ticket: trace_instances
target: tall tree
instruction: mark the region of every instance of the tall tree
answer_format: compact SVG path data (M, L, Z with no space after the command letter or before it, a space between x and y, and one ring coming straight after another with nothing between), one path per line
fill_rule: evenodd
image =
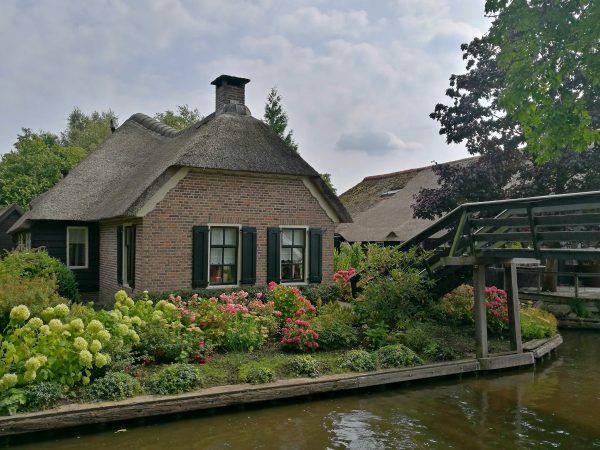
M293 135L293 129L286 132L288 125L288 116L282 105L282 97L278 92L276 87L272 87L268 95L265 106L264 119L263 117L264 122L288 144L294 151L298 152L298 146L294 140Z
M520 125L528 150L540 161L558 158L566 152L583 152L600 141L600 3L596 0L486 0L486 12L494 18L489 34L491 42L498 48L497 63L504 73L503 85L498 97L500 106Z
M479 201L600 189L600 149L598 145L592 146L581 152L564 152L556 158L540 164L535 155L529 152L520 126L503 108L499 98L506 84L506 74L497 64L498 47L486 38L476 38L469 44L463 44L462 48L467 70L464 74L450 76L450 87L446 92L451 104L438 104L430 116L441 124L440 134L445 135L447 143L464 143L468 151L478 158L462 164L434 166L434 171L438 176L439 188L423 189L417 194L413 208L415 217L433 219L468 201Z
M197 109L192 109L186 104L177 106L175 111L170 110L160 113L155 114L154 118L173 128L180 130L184 129L192 125L202 119L202 117Z
M293 137L293 130L287 131L288 123L288 116L282 105L282 97L278 92L276 87L272 87L268 94L265 106L265 111L263 121L276 133L296 152L298 152L298 146ZM325 183L336 194L336 189L331 180L331 174L327 173L320 174L322 179Z
M98 112L94 111L88 115L76 107L69 115L67 121L67 127L61 134L61 141L62 145L70 147L78 147L82 148L88 153L92 152L101 143L112 134L111 126L118 127L118 118L112 110Z
M34 133L29 129L23 128L14 146L14 150L3 155L0 160L0 205L16 203L27 209L33 199L51 187L86 156L86 151L78 147L64 147L60 145L59 137L50 133Z

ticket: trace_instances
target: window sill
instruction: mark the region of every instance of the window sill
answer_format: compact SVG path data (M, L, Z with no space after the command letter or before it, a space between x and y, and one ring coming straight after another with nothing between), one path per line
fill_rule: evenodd
M84 270L89 268L89 266L68 266L68 269L73 270Z
M215 290L220 289L241 288L239 284L216 284L210 285L210 284L205 288L207 289L211 289Z

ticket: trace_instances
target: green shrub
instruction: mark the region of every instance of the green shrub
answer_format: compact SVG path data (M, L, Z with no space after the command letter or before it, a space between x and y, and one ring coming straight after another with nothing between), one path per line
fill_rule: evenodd
M376 277L367 282L362 293L354 303L356 311L363 321L369 324L384 322L393 330L401 322L413 319L420 314L429 306L431 282L414 269L394 269L388 275Z
M259 367L253 366L248 369L247 372L243 378L246 383L255 384L259 384L268 383L274 381L275 377L272 369L263 367Z
M532 339L539 339L552 336L557 333L557 320L551 313L534 307L526 307L521 309L520 315L521 323L521 331L523 339L531 340Z
M364 350L351 350L343 355L340 364L341 367L353 371L357 372L361 372L372 371L376 369L376 360L374 356L368 352Z
M92 401L107 400L115 401L131 397L141 392L141 386L139 381L131 375L121 372L109 372L104 376L95 380L86 390L87 395Z
M307 356L298 356L293 359L290 363L289 367L292 374L300 376L317 377L321 375L321 365L314 357L306 355Z
M423 362L413 350L401 344L391 345L380 348L376 353L377 358L381 367L383 368L408 367L423 364Z
M144 381L143 385L146 391L153 394L172 394L183 393L201 385L201 379L196 367L190 364L173 364L162 369Z
M312 322L313 329L317 332L319 336L318 340L320 348L324 350L329 350L353 348L357 345L359 337L358 331L354 325L356 318L351 308L344 307L337 302L325 304L317 310L319 314Z
M136 346L136 350L144 356L154 361L170 363L177 362L188 362L194 352L198 347L198 343L202 340L200 335L195 336L195 333L188 332L175 324L164 323L161 321L154 321L146 324L139 332L140 341Z
M430 332L423 327L418 325L415 325L407 329L405 333L399 334L399 339L401 343L419 354L423 354L437 345L436 339L432 336Z
M432 309L434 317L442 322L459 325L460 324L472 324L474 321L474 315L473 311L474 303L474 294L473 287L467 284L463 284L441 298L440 300Z
M62 400L65 398L65 392L63 387L60 383L53 381L47 381L29 385L24 389L26 398L26 409L31 410L39 410L54 407Z
M362 264L366 257L365 252L360 243L350 244L346 242L342 242L338 251L334 249L334 272L341 270L346 270L352 268L356 269L358 272L361 268Z
M366 325L364 332L366 344L372 349L377 349L383 346L394 342L394 338L389 332L389 328L385 322L381 321L381 322L371 325Z
M242 315L235 315L232 319L228 321L227 326L222 337L222 345L226 350L234 352L250 352L261 347L265 342L268 336L268 328L262 325L262 323L253 317L246 317Z
M458 359L463 356L463 355L456 350L446 345L441 344L435 341L433 344L426 348L420 353L422 357L430 361L450 361Z
M4 329L9 321L9 314L13 307L20 305L26 305L34 315L38 315L43 309L68 301L56 294L56 283L53 279L33 278L32 279L19 277L9 274L0 274L0 332Z
M24 278L34 278L55 279L57 287L57 293L61 296L70 300L79 301L80 297L74 275L61 261L48 255L45 250L28 250L26 251L14 251L7 254L0 261L0 274L8 274Z
M343 293L340 285L333 283L329 284L311 284L299 287L303 295L313 303L316 304L320 300L322 304L325 304L338 301L342 298Z

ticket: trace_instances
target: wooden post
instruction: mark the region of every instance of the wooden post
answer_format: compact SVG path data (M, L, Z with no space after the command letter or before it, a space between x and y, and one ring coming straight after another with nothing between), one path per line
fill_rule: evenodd
M474 265L473 275L474 291L474 307L476 338L476 354L477 358L483 358L488 357L487 321L487 314L485 302L485 272L486 268L484 264Z
M518 289L518 285L516 264L512 263L505 266L504 273L504 279L505 289L507 293L510 342L511 342L511 349L519 353L523 351L522 342L520 320L520 307Z

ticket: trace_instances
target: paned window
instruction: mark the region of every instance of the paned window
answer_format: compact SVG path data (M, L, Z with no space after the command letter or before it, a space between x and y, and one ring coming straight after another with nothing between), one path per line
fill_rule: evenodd
M209 267L209 283L212 285L233 285L238 284L238 247L239 227L210 227L210 234Z
M302 228L283 228L281 231L281 282L300 282L305 281L305 263L306 237L306 230Z
M67 227L67 266L72 269L87 268L88 264L88 227Z

